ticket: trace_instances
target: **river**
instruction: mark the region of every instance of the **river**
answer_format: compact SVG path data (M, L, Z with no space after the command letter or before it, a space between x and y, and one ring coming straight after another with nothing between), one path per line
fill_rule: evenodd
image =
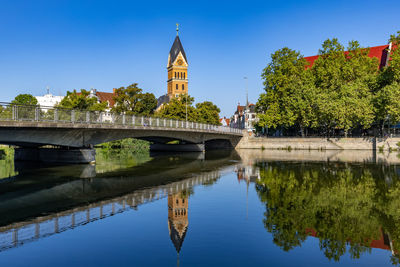
M395 266L399 264L400 240L400 167L398 154L383 155L370 152L281 151L243 150L200 153L166 154L132 153L127 150L97 150L96 164L60 166L22 163L13 161L11 149L0 153L0 266Z

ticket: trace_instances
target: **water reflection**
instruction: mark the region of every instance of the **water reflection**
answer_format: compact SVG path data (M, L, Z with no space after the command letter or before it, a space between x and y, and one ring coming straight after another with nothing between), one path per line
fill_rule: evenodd
M280 153L274 154L272 158L258 154L247 157L247 161L254 160L242 170L238 171L238 179L242 177L249 181L253 174L259 172L259 177L255 180L255 188L260 199L265 205L265 211L263 223L266 230L273 235L273 242L286 252L300 246L310 237L318 238L319 246L325 257L338 262L346 252L353 258L358 258L375 248L390 250L392 254L391 260L393 264L399 264L400 228L400 167L386 162L377 164L358 158L357 163L344 162L338 157L332 161L313 158L310 162L304 157L300 163L297 159L290 162L291 152ZM293 153L296 158L305 152ZM356 161L357 153L353 153L352 158ZM285 156L285 162L278 157ZM351 156L348 152L346 157Z
M220 177L220 170L226 166L233 165L231 159L238 156L230 153L226 157L202 156L203 160L198 160L199 155L189 154L180 155L168 154L153 158L141 155L137 158L113 157L107 154L103 155L105 162L99 162L100 169L93 165L57 166L21 167L21 173L12 179L6 179L0 185L0 241L0 251L19 246L32 241L55 234L132 209L136 209L140 205L168 197L168 222L171 239L178 253L182 245L188 225L187 216L189 195L193 193L193 187L197 185L211 184ZM109 162L120 161L119 168L103 168L100 166L109 166Z
M12 248L75 228L122 213L129 216L128 210L137 210L140 205L160 200L161 212L148 214L141 212L141 216L147 216L141 225L137 220L135 228L147 229L138 238L153 238L153 244L161 244L158 251L152 247L157 253L167 252L174 262L176 250L178 266L180 260L189 261L200 247L209 255L220 245L225 248L221 253L234 250L238 241L233 236L240 230L246 229L239 238L258 245L250 248L259 255L272 247L277 251L292 251L310 240L315 240L325 258L343 263L344 254L360 259L377 248L390 251L392 263L398 264L400 240L400 166L393 156L374 156L369 153L349 153L305 151L277 151L277 153L250 150L235 152L201 153L191 154L133 155L128 152L117 153L110 151L99 152L97 165L67 166L32 166L14 165L18 174L1 180L0 187L0 251ZM247 189L246 200L249 217L244 219L244 200L239 196ZM213 243L201 236L208 232L213 234ZM302 253L310 253L310 246L303 246ZM110 228L117 228L115 223L110 219ZM265 254L265 260L278 256ZM161 232L156 232L154 225L162 227ZM191 210L191 222L189 230L189 210ZM118 238L111 246L121 243ZM149 222L154 223L152 228L147 226ZM196 189L196 185L202 185L201 190ZM145 207L158 206L154 203ZM268 240L271 235L273 244ZM223 180L219 178L227 173Z
M172 242L176 250L177 254L177 261L179 266L179 254L189 225L188 220L188 204L189 196L192 190L188 189L175 194L168 194L168 224L169 234Z

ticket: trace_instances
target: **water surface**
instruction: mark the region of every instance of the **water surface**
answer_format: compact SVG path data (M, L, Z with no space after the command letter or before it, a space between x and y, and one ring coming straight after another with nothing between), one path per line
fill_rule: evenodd
M400 240L400 168L396 154L385 155L362 152L262 151L254 150L211 153L161 154L133 154L126 150L116 151L99 151L96 165L50 166L14 163L11 154L3 155L0 163L0 266L7 266L239 266L392 266L398 264Z

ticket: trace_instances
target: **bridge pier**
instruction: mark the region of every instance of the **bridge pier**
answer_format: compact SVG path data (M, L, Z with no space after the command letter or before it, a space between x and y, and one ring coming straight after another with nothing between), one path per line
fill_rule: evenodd
M82 164L86 163L95 162L95 149L91 148L75 148L71 149L55 148L25 148L16 148L14 154L14 159L17 161L37 161L49 163L55 163L78 164Z

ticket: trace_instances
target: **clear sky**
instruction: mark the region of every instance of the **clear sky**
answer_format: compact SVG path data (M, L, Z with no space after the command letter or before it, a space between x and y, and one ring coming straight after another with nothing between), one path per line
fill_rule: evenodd
M17 0L0 0L0 101L11 101L18 93L44 94L48 85L53 94L64 96L67 90L96 88L100 91L112 92L112 88L124 86L137 82L141 88L158 96L166 93L166 66L169 51L175 37L175 22L180 24L180 37L189 62L189 94L195 97L197 102L209 100L221 107L221 115L230 116L234 111L238 102L245 103L246 95L244 76L248 77L249 102L256 102L263 89L261 71L269 62L271 53L285 46L298 50L305 56L315 55L325 39L335 37L345 44L351 40L358 40L362 46L373 46L386 44L390 34L400 30L400 0L374 1L363 0L359 1L298 1L294 0L280 1L216 1L109 1Z

